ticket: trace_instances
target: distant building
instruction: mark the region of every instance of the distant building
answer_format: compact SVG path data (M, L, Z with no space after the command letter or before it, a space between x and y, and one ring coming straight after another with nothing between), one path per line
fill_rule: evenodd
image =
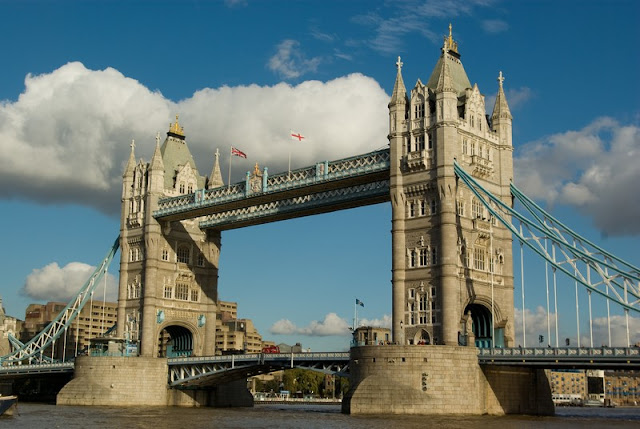
M587 377L584 370L564 370L557 369L553 370L545 370L551 389L552 395L555 397L562 397L578 399L581 401L587 400Z
M354 333L354 340L357 345L382 345L390 343L391 332L388 328L365 326L361 326L356 329Z
M640 405L640 371L567 370L545 370L549 381L554 399L557 404L562 404L562 400L579 399L583 401L599 401L604 404L604 400L610 400L617 405Z
M248 319L237 319L237 303L233 302L218 301L218 307L219 311L216 318L216 341L215 348L216 354L253 353L258 353L262 352L263 344L262 337L254 326L252 320ZM268 342L269 345L273 345L273 342Z
M4 356L12 351L8 338L10 334L18 339L22 327L23 321L11 316L7 316L4 308L2 304L2 300L0 297L0 356Z
M76 351L81 354L88 348L90 340L102 336L116 324L117 303L111 302L94 301L91 303L87 303L70 326L66 333L66 340L63 336L57 340L53 348L53 358L58 359L67 359L76 355ZM45 304L30 304L26 309L24 322L18 339L24 343L30 340L45 328L63 311L67 304L59 302L49 302ZM52 348L50 347L43 352L47 356L52 357Z
M605 387L605 397L610 399L617 405L636 405L640 404L640 371L604 371Z
M237 303L235 302L218 301L218 312L220 315L221 320L225 321L237 319Z
M279 343L278 346L281 353L302 353L310 351L302 348L301 343L296 343L295 345L291 346L284 343Z

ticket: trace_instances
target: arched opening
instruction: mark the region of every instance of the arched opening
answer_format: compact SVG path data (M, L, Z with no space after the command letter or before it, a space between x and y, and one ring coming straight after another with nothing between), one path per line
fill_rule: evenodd
M164 328L160 333L158 339L158 357L176 357L191 356L193 352L193 337L191 331L184 327L172 325Z
M477 304L469 304L465 309L465 314L471 313L472 323L472 331L475 337L475 346L479 348L488 348L493 347L492 334L492 318L491 311L483 305ZM496 339L496 345L498 342L496 337Z
M422 329L420 331L415 334L413 344L420 345L430 345L431 341L429 333L426 330Z

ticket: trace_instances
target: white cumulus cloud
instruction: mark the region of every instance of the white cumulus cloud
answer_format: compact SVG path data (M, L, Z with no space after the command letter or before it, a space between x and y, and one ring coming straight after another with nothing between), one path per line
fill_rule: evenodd
M294 86L283 83L272 86L253 85L202 89L184 100L174 102L114 69L90 70L78 62L71 62L47 74L26 76L24 90L17 100L0 101L0 160L0 198L22 198L44 203L74 203L91 206L110 214L119 213L122 173L130 152L130 140L136 140L136 157L149 160L153 152L156 132L161 132L162 139L176 113L184 127L188 144L200 173L205 176L211 172L216 147L222 152L221 167L226 182L230 145L236 146L248 154L249 160L234 159L232 181L239 181L256 162L269 168L271 174L287 170L289 152L293 168L367 152L386 146L388 96L376 81L360 74L353 74L326 82L306 81ZM288 135L291 128L307 136L307 143L295 145Z
M382 327L383 328L391 328L392 320L391 315L386 314L381 317L383 318L369 319L364 318L358 321L358 326Z
M540 140L527 143L516 148L516 156L514 160L514 170L518 173L514 183L531 198L543 200L550 206L560 203L569 205L592 218L596 227L606 235L640 235L640 200L637 196L637 185L640 181L640 172L636 160L640 152L640 126L629 124L622 124L611 118L603 117L595 120L580 130L572 130L548 136Z
M270 333L277 335L279 334L286 335L294 334L310 336L338 336L350 334L349 325L346 321L335 313L328 313L322 321L311 321L309 325L305 327L297 327L294 323L287 319L282 319L274 323L270 329Z
M55 261L41 268L36 268L28 275L22 288L21 293L36 300L67 302L77 295L79 291L89 278L94 271L96 267L91 266L80 262L71 262L61 268ZM107 273L106 288L106 301L117 301L117 281L111 274ZM104 280L101 280L94 293L94 300L102 300L104 293Z

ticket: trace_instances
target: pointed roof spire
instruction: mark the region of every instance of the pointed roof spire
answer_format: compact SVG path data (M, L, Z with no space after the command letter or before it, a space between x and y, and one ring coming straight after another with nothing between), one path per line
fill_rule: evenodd
M403 64L399 55L396 63L397 69L397 74L396 79L392 93L392 98L391 96L390 104L395 104L401 101L406 103L407 99L406 89L403 80L402 76L401 71Z
M134 151L135 147L135 140L132 139L131 144L130 143L131 150L130 155L125 168L124 176L133 174L136 162L135 159L135 155Z
M442 92L442 88L456 91L459 97L464 95L467 89L472 87L462 64L457 43L453 40L452 33L452 27L450 23L449 28L449 34L443 37L442 53L431 74L426 86L433 90L440 89ZM443 77L445 68L448 74Z
M216 148L214 165L209 179L208 185L208 189L213 189L219 187L224 186L224 183L221 174L219 162L219 156L220 154L218 149Z
M156 146L151 161L150 166L151 170L159 170L164 171L164 165L161 152L160 145L160 133L158 132L156 136Z
M503 88L503 81L505 80L502 74L501 70L497 79L499 83L499 87L494 106L493 112L491 117L493 121L499 118L503 118L512 119L512 115L511 115Z

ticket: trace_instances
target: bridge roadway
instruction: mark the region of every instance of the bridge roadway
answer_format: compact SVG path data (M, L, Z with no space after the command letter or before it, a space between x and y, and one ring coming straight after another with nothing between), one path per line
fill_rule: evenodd
M168 359L169 374L168 381L170 387L180 389L197 389L274 371L293 368L301 368L319 371L324 373L348 376L349 370L349 352L318 352L308 353L250 354L206 357L185 357ZM587 348L566 347L562 348L547 347L519 348L496 348L478 349L479 365L503 365L552 369L599 369L622 370L640 370L640 347L609 347ZM17 365L0 367L0 380L51 374L73 373L74 362L28 365Z
M389 148L332 162L326 161L307 167L270 176L266 168L261 173L263 177L247 175L246 181L209 190L203 189L190 194L159 199L158 208L152 215L159 221L172 221L204 217L199 223L200 228L214 228L220 230L234 229L246 226L373 204L389 201L389 172L390 161Z
M313 370L329 374L347 376L350 356L350 352L316 352L314 353L290 353L256 354L204 357L195 357L173 358L168 359L169 371L169 383L170 387L182 389L197 388L240 379L256 375L284 369L301 368Z

